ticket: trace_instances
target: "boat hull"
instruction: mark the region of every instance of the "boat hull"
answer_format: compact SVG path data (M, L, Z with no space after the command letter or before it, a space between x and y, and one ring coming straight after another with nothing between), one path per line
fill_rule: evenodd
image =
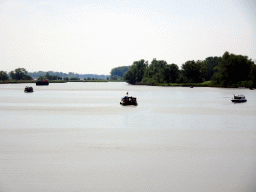
M49 85L49 82L45 82L40 81L36 82L36 85Z
M248 100L240 100L232 99L231 101L236 103L245 102Z
M120 105L126 106L127 105L132 105L137 106L138 105L137 101L136 103L132 102L120 102Z
M34 92L32 87L26 87L24 90L24 92Z

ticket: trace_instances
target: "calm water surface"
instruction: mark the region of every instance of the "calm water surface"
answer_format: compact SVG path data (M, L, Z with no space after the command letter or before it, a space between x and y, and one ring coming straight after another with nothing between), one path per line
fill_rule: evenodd
M38 86L27 84L34 87L34 93L23 93L25 84L18 84L0 85L0 109L2 126L5 128L104 128L117 128L129 130L134 129L138 130L143 129L254 129L256 124L256 96L255 91L244 89L204 88L166 87L134 86L123 83L66 83L64 84L51 84L48 86ZM137 107L131 106L126 107L118 105L122 96L128 91L130 96L136 96L139 104ZM243 93L247 98L249 102L236 104L231 102L232 95Z
M123 83L109 83L79 83L51 84L47 86L35 86L35 84L0 84L0 191L147 191L254 191L256 175L256 90L242 89L206 88L134 86ZM121 106L119 102L126 92L137 98L138 106ZM234 94L244 94L248 102L235 104L230 101ZM34 93L24 93L24 86L33 86Z

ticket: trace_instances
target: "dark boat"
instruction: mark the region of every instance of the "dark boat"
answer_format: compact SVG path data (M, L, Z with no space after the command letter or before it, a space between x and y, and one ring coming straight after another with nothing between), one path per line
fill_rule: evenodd
M231 101L234 102L239 102L237 103L242 102L246 102L247 100L244 95L236 95L238 96L234 95L234 99L233 97Z
M24 90L24 92L33 92L33 87L28 87L26 86Z
M120 104L125 106L126 105L138 105L137 100L136 98L131 96L132 97L128 97L128 93L127 91L127 96L123 97L121 100Z
M49 84L48 80L39 80L41 81L37 81L36 84L37 85L49 85Z

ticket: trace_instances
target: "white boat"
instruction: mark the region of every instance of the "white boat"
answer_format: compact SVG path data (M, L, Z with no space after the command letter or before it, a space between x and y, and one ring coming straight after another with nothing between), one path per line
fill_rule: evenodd
M244 95L238 95L236 96L235 94L231 101L234 102L246 102L247 100Z

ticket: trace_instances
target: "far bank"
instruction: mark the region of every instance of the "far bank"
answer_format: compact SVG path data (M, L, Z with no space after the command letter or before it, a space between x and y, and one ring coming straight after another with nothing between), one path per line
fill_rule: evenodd
M202 83L161 83L149 84L141 82L136 82L135 85L140 85L157 86L164 86L173 87L177 86L186 87L211 87L228 88L251 88L247 82L245 81L241 82L237 84L235 84L228 86L223 86L219 84L214 83L211 81L206 81Z

